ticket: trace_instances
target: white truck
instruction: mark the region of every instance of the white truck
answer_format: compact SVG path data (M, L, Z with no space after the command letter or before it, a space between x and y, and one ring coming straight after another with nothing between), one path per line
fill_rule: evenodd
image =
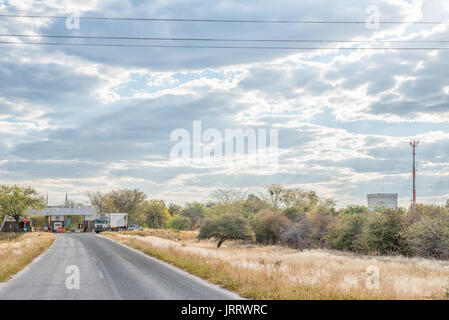
M128 213L100 213L94 221L94 229L96 233L103 231L115 231L126 230L128 227Z

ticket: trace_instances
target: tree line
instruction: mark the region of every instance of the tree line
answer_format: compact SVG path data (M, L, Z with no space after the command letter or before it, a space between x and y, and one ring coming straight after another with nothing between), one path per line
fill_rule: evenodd
M240 240L267 245L278 244L298 249L312 249L319 248L349 251L362 254L418 256L428 258L449 259L449 199L445 206L419 204L413 208L400 208L396 210L379 208L369 211L366 206L352 205L337 210L332 199L319 197L315 192L294 188L287 188L280 185L268 185L263 194L258 194L227 190L216 190L211 195L211 200L204 203L190 202L182 206L174 204L167 205L161 200L147 200L144 194L138 190L122 190L105 193L90 193L91 203L106 211L117 212L122 211L130 213L130 221L151 228L168 228L176 230L199 230L198 239L216 239L218 248L227 240Z
M334 200L320 197L315 192L294 188L287 188L280 185L268 185L262 194L249 193L230 190L217 190L212 193L209 201L202 203L194 201L180 205L172 203L168 204L162 200L147 199L146 194L138 189L123 189L106 192L94 191L85 193L90 205L95 206L100 213L113 212L121 212L128 213L130 225L138 225L150 228L167 228L177 230L198 230L199 239L216 238L218 248L227 240L239 240L268 245L278 244L298 249L309 249L320 248L342 250L365 254L418 256L430 258L449 259L449 199L445 206L419 204L413 208L392 210L380 208L370 211L364 206L352 205L336 210ZM33 188L13 186L0 186L0 222L6 214L19 222L28 208L42 208L45 204L44 199Z

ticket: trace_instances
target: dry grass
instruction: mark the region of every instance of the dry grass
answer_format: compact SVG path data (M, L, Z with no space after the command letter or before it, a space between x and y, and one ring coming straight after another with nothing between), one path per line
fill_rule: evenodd
M49 248L55 239L54 235L50 233L8 233L6 234L0 234L0 282L3 282L9 279L10 277L18 272L27 265L35 258L44 252L48 248Z
M162 230L147 230L142 233L104 233L109 237L177 266L217 284L234 291L247 298L260 299L444 299L448 290L444 288L449 278L449 262L413 258L360 256L341 252L321 250L300 251L277 246L250 246L237 242L227 242L219 249L215 249L215 243L210 241L199 241L194 239L193 233L181 240L168 240L170 232ZM376 266L380 272L380 290L368 290L365 283L368 277L367 270L368 266Z
M179 231L164 229L145 229L142 231L135 230L129 231L123 231L120 233L125 235L140 236L153 236L165 239L172 240L195 240L199 232L193 231Z

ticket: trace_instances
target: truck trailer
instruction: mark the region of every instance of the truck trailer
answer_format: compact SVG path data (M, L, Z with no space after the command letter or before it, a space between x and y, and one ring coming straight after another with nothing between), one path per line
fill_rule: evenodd
M94 229L96 233L103 231L115 231L126 230L128 227L128 213L100 213L94 221Z

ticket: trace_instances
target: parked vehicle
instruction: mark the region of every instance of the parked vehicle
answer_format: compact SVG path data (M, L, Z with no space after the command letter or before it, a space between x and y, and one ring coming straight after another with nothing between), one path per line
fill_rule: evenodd
M99 218L95 219L93 224L95 232L99 233L103 231L117 231L124 230L128 229L128 217L127 213L99 213Z
M125 213L109 213L107 217L105 218L109 219L109 229L113 231L127 230L128 226L128 215Z
M101 219L95 219L93 223L94 225L94 231L97 233L99 233L108 229L109 223L109 221L108 220L104 218L99 218Z
M134 230L143 231L143 228L139 226L133 225L131 226L130 227L129 225L128 230Z

